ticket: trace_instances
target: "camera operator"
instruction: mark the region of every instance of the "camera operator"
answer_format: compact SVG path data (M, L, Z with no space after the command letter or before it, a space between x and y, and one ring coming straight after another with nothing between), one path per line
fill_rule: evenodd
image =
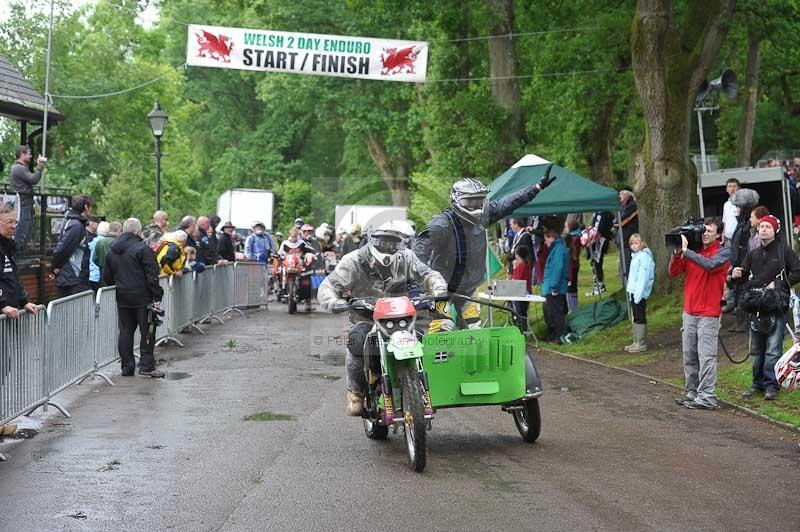
M746 291L742 298L742 307L750 313L750 332L749 347L753 360L753 375L751 388L741 394L747 399L757 393L765 393L765 400L776 400L780 386L777 381L774 368L783 351L783 344L790 291L790 286L800 281L800 260L794 251L776 237L780 230L780 221L774 216L769 215L760 219L758 226L758 234L761 245L749 253L739 267L734 267L731 275L735 283L744 284Z
M706 218L703 224L704 228L701 239L702 245L698 251L691 250L686 236L681 234L681 247L674 250L669 266L669 277L676 277L685 274L682 344L684 373L687 392L686 396L677 398L677 403L691 409L714 410L716 405L717 355L722 296L730 258L730 248L721 246L719 239L724 228L720 218Z
M128 218L123 225L123 233L112 245L108 254L103 272L104 280L107 286L116 285L116 297L119 327L118 348L121 360L122 376L133 376L135 368L133 345L135 331L138 326L141 335L139 371L140 375L158 378L166 376L163 372L156 370L152 341L148 329L149 305L159 309L164 290L159 285L159 269L154 252L142 240L142 223L136 218Z

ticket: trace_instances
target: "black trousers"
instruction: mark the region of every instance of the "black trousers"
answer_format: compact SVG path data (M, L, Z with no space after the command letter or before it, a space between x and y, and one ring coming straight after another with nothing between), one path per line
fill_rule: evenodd
M596 257L593 252L592 254L591 267L592 265L593 272L598 283L604 283L604 272L603 268L604 258L609 246L609 242L607 238L603 243L599 252ZM595 246L600 245L596 243Z
M146 307L136 308L118 308L118 321L119 327L118 350L121 360L121 367L123 372L131 372L135 369L134 346L134 337L137 327L141 335L140 346L140 360L139 365L140 371L151 371L155 369L155 363L152 344L150 343L148 321L148 312Z
M634 323L641 324L647 324L646 315L646 299L642 299L638 304L634 302L633 296L629 294L629 303L631 307L633 318Z
M559 339L568 333L569 329L567 325L566 318L568 310L566 298L566 294L560 294L556 295L547 295L543 308L544 319L548 330L548 336L555 336L555 339Z
M527 331L528 327L528 319L529 302L525 301L514 301L513 306L515 310L521 317L519 320L515 315L514 321L518 328L522 331Z

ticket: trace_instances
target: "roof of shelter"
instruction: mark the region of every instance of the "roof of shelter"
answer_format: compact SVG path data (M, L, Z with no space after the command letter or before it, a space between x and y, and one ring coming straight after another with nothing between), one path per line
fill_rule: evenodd
M44 113L44 99L6 58L0 55L0 115L18 120L24 120L31 123L39 124L43 123ZM65 117L51 105L48 109L48 123L54 123L63 121Z

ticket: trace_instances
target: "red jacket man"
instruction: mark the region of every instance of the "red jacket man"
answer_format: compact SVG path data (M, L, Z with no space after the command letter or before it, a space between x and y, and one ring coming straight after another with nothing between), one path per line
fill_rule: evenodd
M682 247L674 251L669 267L669 277L675 277L685 273L683 325L682 342L684 371L687 391L687 395L676 399L677 403L692 409L716 409L717 352L720 310L726 276L729 265L730 249L720 245L719 238L723 231L723 223L717 218L708 218L704 221L705 231L702 237L702 249L696 252L688 249L688 240L682 236Z

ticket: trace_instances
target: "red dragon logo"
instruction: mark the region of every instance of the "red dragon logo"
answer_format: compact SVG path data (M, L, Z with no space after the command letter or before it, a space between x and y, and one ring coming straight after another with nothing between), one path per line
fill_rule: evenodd
M400 73L409 74L415 74L414 65L418 57L420 51L420 47L409 47L398 50L397 48L384 48L384 53L380 56L383 66L381 71L381 75L392 75Z
M202 29L202 34L196 33L199 48L198 53L198 57L209 57L217 61L230 62L230 54L233 48L233 44L228 36L221 35L217 36Z

